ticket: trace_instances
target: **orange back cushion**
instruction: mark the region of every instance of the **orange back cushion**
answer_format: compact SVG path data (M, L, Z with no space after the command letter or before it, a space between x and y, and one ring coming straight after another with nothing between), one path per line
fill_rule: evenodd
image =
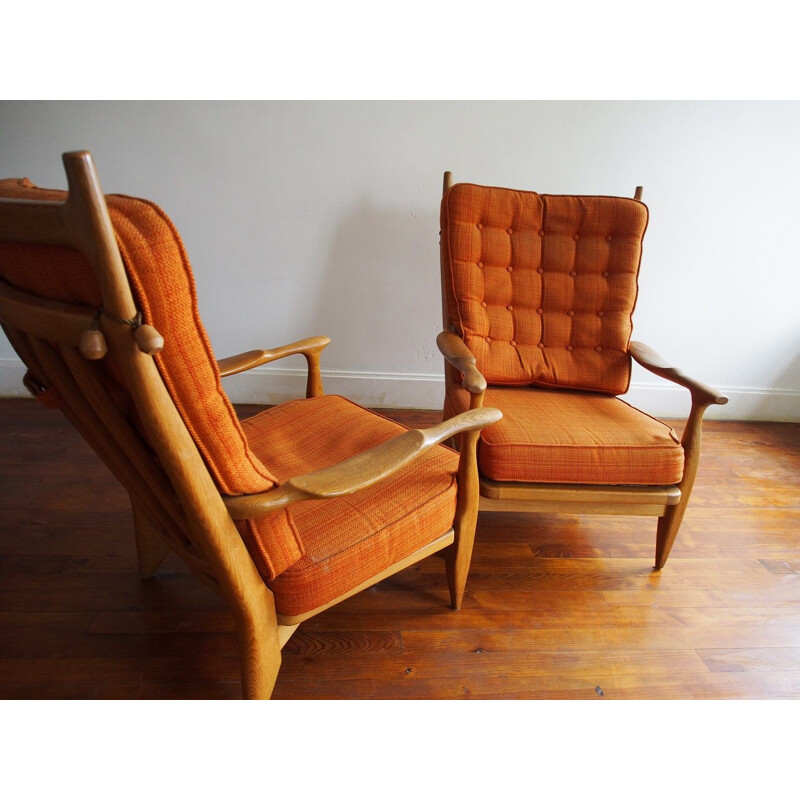
M643 238L649 217L646 206L637 200L616 197L549 195L458 183L448 190L441 203L442 268L446 308L451 326L463 337L489 384L573 388L615 394L627 392L632 365L628 354Z
M171 395L221 492L228 494L253 493L268 490L278 481L251 451L233 408L222 388L216 361L199 315L194 281L189 262L178 233L162 210L150 202L125 196L108 195L107 203L137 306L143 313L145 321L155 326L165 339L165 348L154 358ZM83 256L71 248L0 242L0 279L21 290L52 299L97 308L102 300L92 269ZM21 199L65 201L66 192L39 189L25 179L0 179L0 196Z

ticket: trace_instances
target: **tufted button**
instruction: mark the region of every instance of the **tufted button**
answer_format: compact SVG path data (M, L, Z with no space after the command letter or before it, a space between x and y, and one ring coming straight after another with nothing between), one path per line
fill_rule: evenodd
M537 267L537 273L539 274L543 274L544 271L543 268L539 267L538 269Z
M540 237L544 237L545 233L544 230L540 230L539 229L538 234Z
M516 347L517 345L516 341L513 340L510 342L511 346Z
M597 316L599 317L603 317L604 315L604 311L601 310L597 312Z
M482 301L481 304L482 307L485 308L487 307L487 303L484 301Z
M514 231L513 230L511 227L509 227L506 232L510 235L513 234Z
M605 238L606 240L608 242L612 241L613 236L609 234L608 236L607 234Z
M567 345L566 348L566 350L571 352L573 350L573 346L571 345Z
M476 226L478 230L482 230L483 228L483 224L479 222Z
M568 274L572 277L576 277L577 274L575 270L573 270Z
M484 264L482 261L478 261L477 264L478 268L483 268Z
M507 305L507 310L509 311L513 311L514 308L513 305Z
M541 308L537 308L537 312L536 313L540 315L543 314L543 308L539 307Z
M577 241L580 237L579 238L579 234L575 233L572 238Z
M602 277L608 277L609 274L608 271L603 271L602 273Z
M567 315L570 317L574 317L575 313L575 312L571 310L567 312Z
M512 272L514 268L510 265L507 267L507 271L510 272Z
M544 345L541 341L539 344L538 342L538 348L540 349L544 349Z
M492 337L486 336L485 339L486 342L489 343L492 341L491 338Z
M600 352L602 351L602 347L598 345L594 348L596 352Z

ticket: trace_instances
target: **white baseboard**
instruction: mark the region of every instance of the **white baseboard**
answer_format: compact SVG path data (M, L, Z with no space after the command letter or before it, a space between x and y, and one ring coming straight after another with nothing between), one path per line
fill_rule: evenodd
M442 406L444 391L443 377L435 374L387 373L322 370L325 393L342 395L363 406L377 408L438 409ZM730 400L725 406L712 406L707 413L707 419L747 420L800 422L800 390L733 387L718 387ZM305 369L262 367L224 379L223 385L233 403L277 404L305 395ZM631 404L655 416L666 418L685 418L689 409L689 393L683 388L669 385L633 384L624 399ZM26 368L14 359L0 359L0 397L29 397L21 382Z

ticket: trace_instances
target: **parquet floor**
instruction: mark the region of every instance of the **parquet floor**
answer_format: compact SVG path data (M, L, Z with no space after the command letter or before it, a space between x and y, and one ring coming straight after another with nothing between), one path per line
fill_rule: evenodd
M450 612L442 560L433 557L303 624L286 646L274 697L281 699L598 699L800 698L800 424L708 422L700 472L683 530L662 573L652 572L655 523L652 519L484 513L481 519L463 610ZM152 580L139 580L127 495L61 415L27 400L0 399L0 698L235 698L241 695L232 620L224 604L170 556ZM437 412L383 412L413 427L435 423Z

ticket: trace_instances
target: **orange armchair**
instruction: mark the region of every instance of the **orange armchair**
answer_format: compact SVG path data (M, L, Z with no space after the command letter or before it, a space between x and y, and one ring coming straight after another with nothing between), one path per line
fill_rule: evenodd
M504 419L479 434L480 510L649 515L658 517L655 556L656 569L664 567L686 510L699 461L702 417L708 405L726 403L728 398L682 374L642 343L630 342L642 246L649 215L638 187L635 198L553 195L468 184L452 184L451 173L445 173L441 213L441 273L444 330L436 340L445 359L445 418L487 404L502 410ZM681 439L672 428L619 399L629 387L632 359L656 374L689 389L693 404Z
M451 604L460 606L469 567L478 503L475 445L480 428L501 416L493 408L463 414L424 431L410 431L341 397L323 395L318 358L329 339L319 336L276 349L251 352L216 361L200 320L191 269L178 233L161 209L149 201L102 193L89 152L64 154L69 193L38 189L26 180L0 180L0 323L28 369L25 384L44 404L61 409L130 493L140 572L148 578L172 549L200 579L227 599L236 622L245 698L269 698L278 673L281 648L301 622L432 553L444 554ZM276 406L240 423L222 388L220 378L292 354L303 354L309 365L307 397ZM460 455L438 444L456 434L467 444Z

